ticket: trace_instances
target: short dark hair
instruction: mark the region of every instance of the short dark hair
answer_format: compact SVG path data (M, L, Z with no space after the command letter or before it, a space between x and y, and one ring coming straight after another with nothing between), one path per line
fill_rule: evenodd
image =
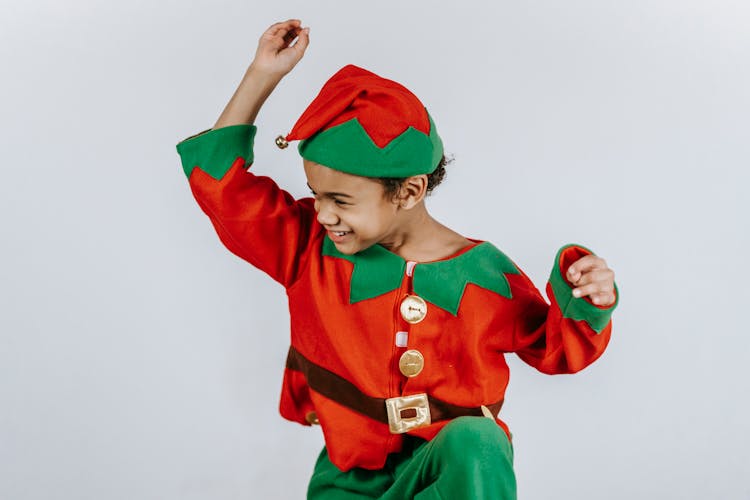
M446 175L446 165L453 162L453 158L447 158L444 154L440 160L436 169L431 173L427 175L428 179L427 191L427 195L431 194L432 190L442 182ZM403 183L407 178L395 178L385 177L383 178L376 178L384 185L385 196L392 196L396 194Z

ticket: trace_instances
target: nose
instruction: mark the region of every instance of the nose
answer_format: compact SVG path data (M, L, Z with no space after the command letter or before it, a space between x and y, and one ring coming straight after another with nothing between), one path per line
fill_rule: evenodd
M318 222L322 225L329 226L334 226L338 224L339 220L338 216L330 209L327 203L322 203L319 201L315 201L315 209L317 212L317 218Z

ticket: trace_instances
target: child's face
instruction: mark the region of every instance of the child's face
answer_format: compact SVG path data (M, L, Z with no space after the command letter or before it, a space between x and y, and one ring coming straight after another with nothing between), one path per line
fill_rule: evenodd
M308 183L315 199L315 207L318 222L328 231L328 235L340 252L351 255L388 239L398 228L399 201L386 197L383 184L375 179L344 173L307 160L303 160Z

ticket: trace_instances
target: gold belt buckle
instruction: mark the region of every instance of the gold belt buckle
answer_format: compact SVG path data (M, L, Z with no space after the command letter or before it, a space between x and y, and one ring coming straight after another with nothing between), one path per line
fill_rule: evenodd
M399 434L404 433L412 429L428 425L431 423L431 419L428 398L424 392L419 394L390 398L385 401L387 410L390 432L394 434Z

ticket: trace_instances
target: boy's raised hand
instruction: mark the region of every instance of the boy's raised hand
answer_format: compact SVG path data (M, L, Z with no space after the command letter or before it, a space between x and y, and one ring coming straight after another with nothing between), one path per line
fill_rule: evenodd
M572 292L575 297L583 297L588 296L594 304L602 306L609 306L615 302L614 276L614 272L608 268L605 260L595 255L591 254L583 257L573 263L568 269L566 274L569 281L576 287Z
M255 57L251 65L251 69L270 75L281 77L290 72L303 56L309 42L309 28L302 28L300 19L291 19L286 21L273 24L264 32L259 41Z

